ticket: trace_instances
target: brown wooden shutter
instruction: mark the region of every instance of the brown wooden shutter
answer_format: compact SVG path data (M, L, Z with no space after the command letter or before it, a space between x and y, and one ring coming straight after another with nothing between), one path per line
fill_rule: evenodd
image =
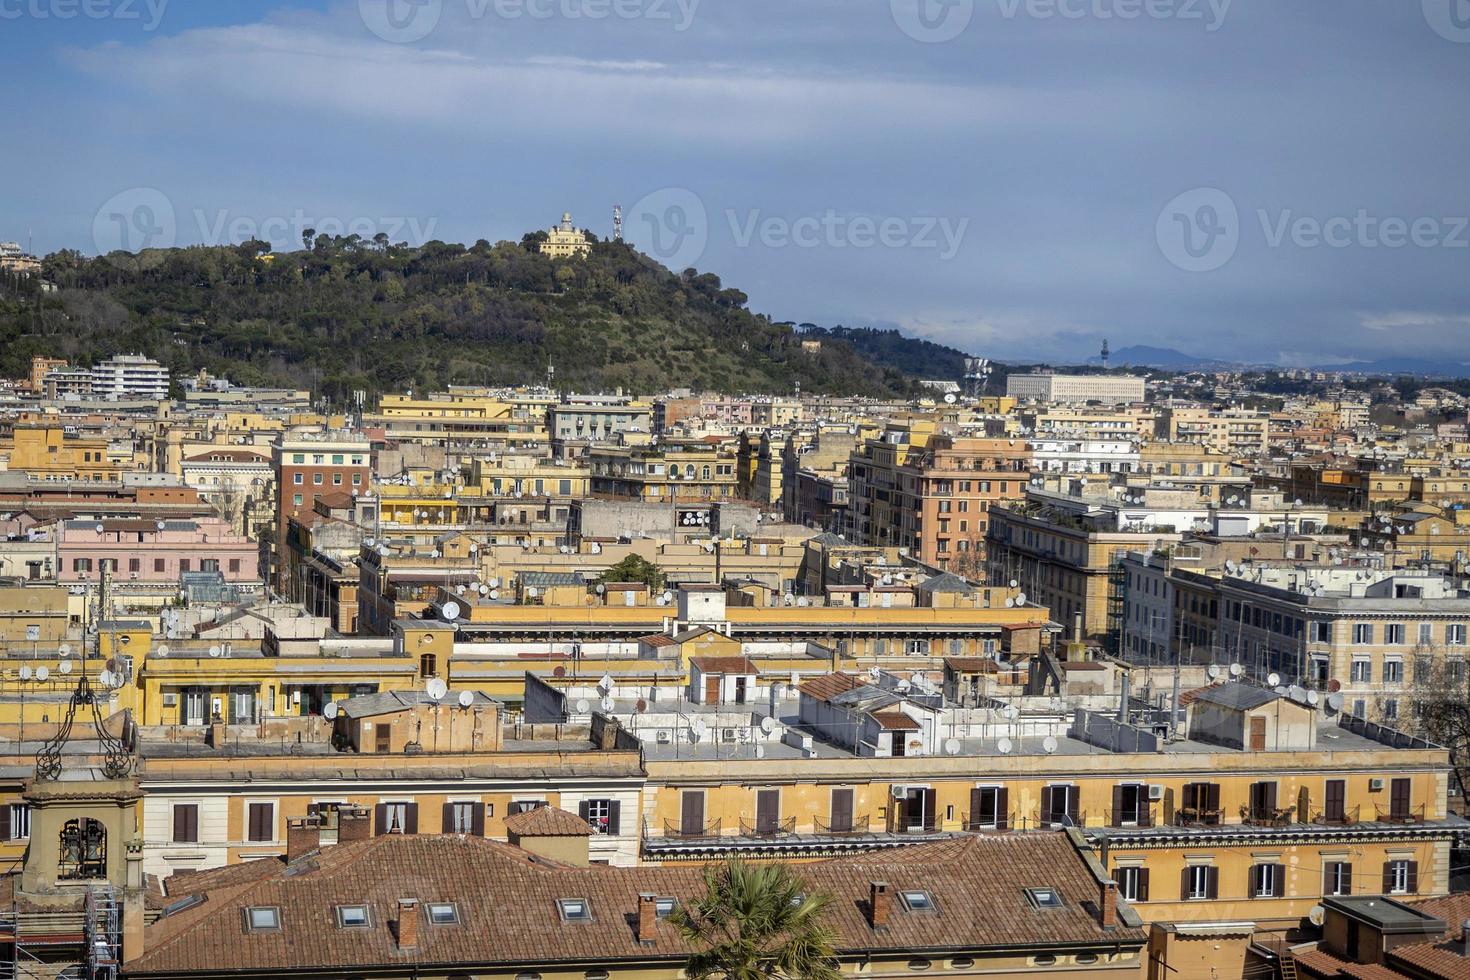
M1148 785L1142 785L1139 790L1140 794L1138 822L1141 827L1153 827L1153 810L1149 795L1150 791Z
M1273 881L1273 889L1272 893L1274 897L1280 897L1284 896L1284 892L1286 868L1284 865L1277 864L1272 866L1274 868Z
M1418 880L1419 870L1418 862L1414 861L1408 861L1407 884L1407 890L1409 894L1417 894L1419 890Z
M997 800L996 804L997 812L997 829L1009 829L1009 811L1008 788L1003 787L997 790Z
M1139 869L1138 873L1137 900L1141 902L1149 900L1149 879L1150 873L1148 868L1144 867Z
M1070 786L1067 795L1068 804L1067 809L1067 814L1074 825L1079 823L1079 812L1080 794L1075 786Z
M1207 869L1207 897L1212 900L1217 899L1218 895L1219 869L1212 866Z
M472 804L471 817L471 834L478 837L485 837L485 805L481 802L477 801Z
M1048 786L1042 788L1041 797L1041 810L1039 821L1042 824L1046 824L1052 821L1052 802L1053 792L1052 787Z
M1201 799L1200 784L1188 783L1183 788L1181 795L1181 807L1185 809L1192 809L1199 810L1205 808Z
M405 819L404 834L418 834L418 803L407 803L405 806Z
M938 816L936 812L937 800L937 791L933 789L924 789L923 793L924 815L924 829L931 832L937 828Z
M1208 801L1207 808L1213 811L1220 809L1221 786L1218 784L1211 783L1206 784ZM1212 815L1210 821L1212 824L1221 822L1222 817L1219 815Z
M1337 864L1333 862L1324 863L1323 869L1322 892L1323 896L1330 896L1333 892L1333 885Z
M271 803L250 803L248 808L249 818L248 839L253 842L262 842L274 840L274 829L272 825L273 807Z
M972 788L970 792L970 812L968 818L969 824L965 829L969 830L974 829L979 827L981 820L981 810L982 806L983 790L976 788Z
M1190 899L1190 886L1191 868L1187 866L1182 870L1181 877L1181 885L1180 896L1182 901L1186 901Z
M853 827L854 791L849 788L839 788L833 790L831 794L831 810L829 824L831 830L839 832L851 831Z
M1395 861L1385 861L1382 867L1382 880L1380 892L1385 895L1389 894L1392 890L1393 880L1393 870Z
M584 800L578 804L578 813L581 818L590 824L590 801Z
M1411 807L1411 780L1407 778L1394 778L1391 783L1391 816L1401 819L1409 816Z
M447 802L442 805L441 816L441 833L448 834L456 832L455 819L455 814L456 804Z
M381 836L387 832L387 805L381 803L374 806L374 830L375 836Z
M14 839L12 834L11 815L11 809L9 805L0 804L0 840L4 840L8 841Z
M1276 782L1270 782L1265 784L1265 804L1268 811L1274 811L1277 807L1277 793L1278 787Z
M1112 792L1112 799L1111 826L1115 828L1123 826L1123 817L1122 810L1123 804L1124 788L1120 785L1114 785Z
M609 803L609 817L607 834L612 835L618 835L620 832L620 816L621 808L620 801L612 799Z
M1352 895L1352 865L1349 863L1344 863L1342 873L1342 895Z

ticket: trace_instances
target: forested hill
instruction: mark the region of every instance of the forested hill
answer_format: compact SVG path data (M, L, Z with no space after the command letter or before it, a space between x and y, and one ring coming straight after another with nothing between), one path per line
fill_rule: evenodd
M318 236L309 250L269 255L263 242L89 258L68 250L46 257L42 279L58 288L42 293L36 279L0 282L0 368L7 377L24 377L34 354L58 356L86 365L120 352L140 351L167 365L178 378L204 369L239 384L308 387L339 402L359 388L369 391L432 390L451 384L513 384L543 381L552 363L558 384L582 390L658 391L679 387L751 393L814 392L895 395L914 391L907 362L894 363L877 350L865 355L838 335L824 337L819 351L806 351L793 328L747 310L747 296L708 273L672 273L622 243L597 242L586 259L550 260L528 247L535 242L463 245L432 242L417 248L376 241Z
M925 340L907 337L896 330L839 327L822 328L804 323L802 336L806 339L821 339L825 342L838 341L848 344L865 358L920 378L940 380L959 380L963 375L966 355L963 351Z

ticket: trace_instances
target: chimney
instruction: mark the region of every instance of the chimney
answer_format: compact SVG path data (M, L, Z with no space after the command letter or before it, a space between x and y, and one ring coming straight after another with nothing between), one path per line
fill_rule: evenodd
M317 817L288 819L286 846L286 859L288 864L293 863L309 853L320 850L320 823Z
M652 943L656 940L655 930L657 919L656 895L649 893L641 893L639 897L637 923L637 940L641 943Z
M413 950L417 948L417 938L419 922L418 907L418 900L410 898L400 898L397 903L398 910L397 931L397 945L400 950Z
M1470 919L1466 919L1461 922L1462 937L1459 945L1461 954L1465 956L1470 956Z
M874 929L882 928L886 926L890 918L892 906L892 896L887 882L870 882L869 918L870 926Z
M369 839L372 835L370 813L366 808L358 807L340 809L338 815L338 842L343 843Z
M1117 890L1116 883L1110 879L1100 883L1099 917L1101 928L1106 929L1116 928L1117 923Z

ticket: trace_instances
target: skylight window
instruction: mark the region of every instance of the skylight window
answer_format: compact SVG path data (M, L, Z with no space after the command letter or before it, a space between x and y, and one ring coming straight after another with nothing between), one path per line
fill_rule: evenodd
M435 925L448 925L457 924L459 920L457 906L453 903L431 903L426 905L429 922Z
M338 925L343 928L366 928L370 925L368 910L365 905L343 905L336 908Z
M278 907L248 907L246 913L248 926L251 931L263 931L276 930L280 928L280 913Z
M656 917L661 919L666 918L673 913L677 905L676 900L671 897L660 897L655 899L655 907Z
M562 898L557 901L562 919L567 922L586 922L591 921L590 907L585 899Z
M905 890L900 892L901 901L910 912L927 912L936 910L931 894L926 891L922 890Z
M1028 899L1036 909L1052 909L1061 908L1063 904L1060 894L1053 888L1028 888L1026 892Z

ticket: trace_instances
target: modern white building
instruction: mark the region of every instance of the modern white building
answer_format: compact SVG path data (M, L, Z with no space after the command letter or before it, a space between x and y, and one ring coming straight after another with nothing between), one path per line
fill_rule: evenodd
M1039 373L1035 374L1012 374L1007 377L1007 395L1018 399L1054 403L1084 404L1090 402L1109 404L1120 404L1143 401L1145 397L1145 381L1142 377L1113 375L1067 375Z
M170 381L169 371L153 360L140 355L117 355L93 367L93 395L99 398L111 401L142 399L147 400L163 400L167 398Z

